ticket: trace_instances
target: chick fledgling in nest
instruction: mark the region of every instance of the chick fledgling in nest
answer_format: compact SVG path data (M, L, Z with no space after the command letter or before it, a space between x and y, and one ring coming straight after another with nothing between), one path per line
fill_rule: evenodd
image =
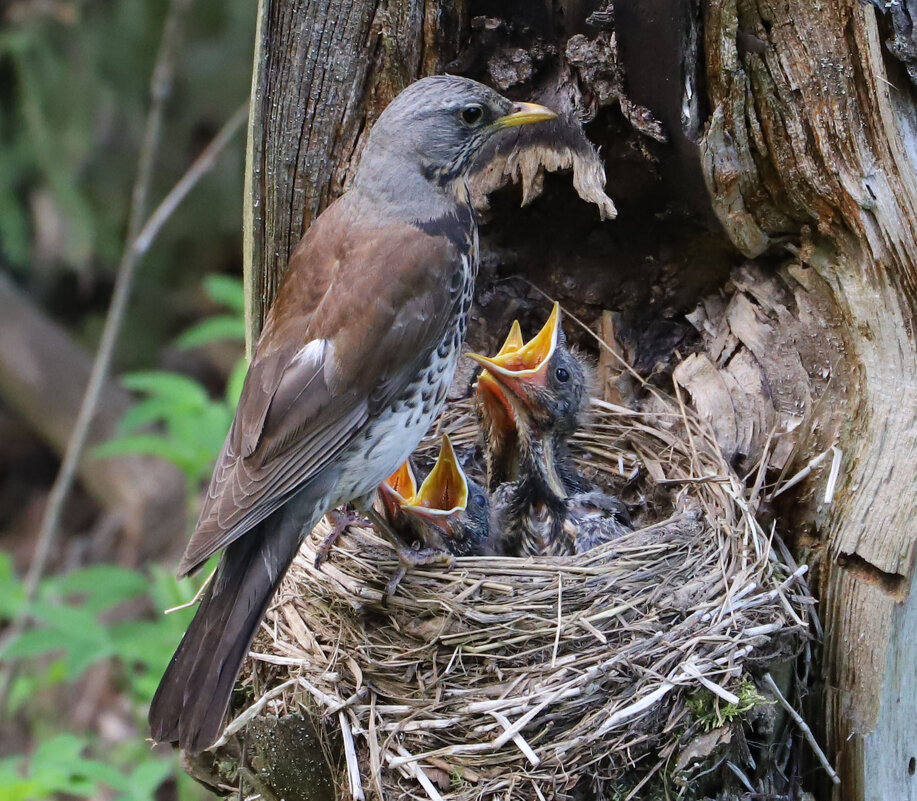
M475 353L468 356L485 368L476 382L476 405L484 434L488 487L494 493L495 525L499 535L499 551L507 555L566 555L587 550L632 529L626 508L617 498L589 487L567 458L567 443L582 423L588 399L591 374L582 357L569 348L561 324L560 307L556 302L549 318L539 333L525 344L518 323L514 323L504 345L492 359Z

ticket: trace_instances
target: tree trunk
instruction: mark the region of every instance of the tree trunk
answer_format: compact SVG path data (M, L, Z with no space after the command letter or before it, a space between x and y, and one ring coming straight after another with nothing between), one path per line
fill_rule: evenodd
M775 475L790 476L833 445L840 447L769 511L816 574L825 637L818 684L811 689L810 720L842 777L840 787L822 786L820 799L917 799L913 743L917 695L908 688L917 659L917 602L909 592L914 566L913 459L917 443L915 308L917 301L917 215L915 61L907 11L899 5L885 18L876 7L853 0L707 0L618 0L616 4L571 0L550 3L341 0L285 2L260 0L253 89L245 230L249 333L255 337L292 249L312 218L345 188L372 120L398 91L418 76L446 70L483 80L514 97L568 101L593 121L585 129L601 150L620 218L609 223L575 197L567 177L540 177L525 188L539 201L520 210L516 193L494 193L481 236L485 258L471 340L487 348L536 297L520 282L493 282L519 273L605 332L614 330L620 349L643 374L672 379L687 390L693 406L712 420L723 449L749 469L765 454ZM831 503L824 501L827 466L842 457L840 475Z
M843 782L835 798L917 799L914 771L915 694L905 690L917 662L917 602L909 592L914 563L913 454L917 441L915 310L917 189L914 85L883 47L885 25L875 7L857 2L765 2L711 2L707 8L705 41L710 114L701 145L713 206L731 239L747 257L757 257L786 236L802 242L798 260L828 285L834 305L832 318L819 321L843 338L837 358L825 342L824 365L837 381L838 408L813 408L811 429L836 427L845 462L834 504L786 511L798 520L796 528L813 536L825 633L822 697L812 707L825 710L824 732ZM752 37L761 47L740 53L741 36ZM799 444L811 454L819 436L815 432Z

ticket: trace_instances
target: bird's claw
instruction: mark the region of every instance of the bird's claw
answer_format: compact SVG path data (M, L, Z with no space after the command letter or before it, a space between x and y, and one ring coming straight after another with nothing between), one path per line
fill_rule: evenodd
M318 569L327 557L333 545L340 536L349 526L368 522L358 512L345 510L331 510L326 514L332 523L332 530L322 540L317 547L313 566Z
M411 567L438 565L451 570L454 566L454 556L449 552L436 548L423 548L419 549L400 547L395 550L400 564L386 586L382 602L387 603L388 598L394 594L400 583Z

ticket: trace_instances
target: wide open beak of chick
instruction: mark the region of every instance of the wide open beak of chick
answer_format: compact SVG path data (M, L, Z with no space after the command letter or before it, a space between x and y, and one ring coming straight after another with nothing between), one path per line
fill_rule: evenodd
M402 509L414 496L417 492L416 480L409 460L379 485L378 493L383 505L384 510L391 522L397 520Z
M459 517L467 507L469 491L467 479L458 461L449 436L444 434L439 457L418 491L402 509L406 514L412 514L433 525L445 535L450 536L449 523Z
M555 303L550 316L541 330L530 340L518 348L507 349L506 344L496 356L488 357L474 353L467 353L468 357L485 368L478 380L478 386L484 385L486 391L492 394L497 391L509 390L525 403L528 403L529 395L528 389L532 387L544 387L547 383L549 363L557 347L561 331L559 303Z
M514 424L514 412L500 385L485 368L480 374L475 385L475 390L478 401L484 408L485 413L490 420L504 428L511 428ZM514 320L506 340L494 358L497 359L510 353L520 350L525 345L518 320Z

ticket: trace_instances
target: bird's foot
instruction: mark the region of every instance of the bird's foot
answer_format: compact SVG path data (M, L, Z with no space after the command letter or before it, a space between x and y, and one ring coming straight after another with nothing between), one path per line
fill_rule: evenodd
M329 511L326 515L332 523L332 530L322 540L317 547L314 566L317 570L327 557L333 545L343 532L351 525L363 524L367 522L364 517L355 511L341 509Z
M423 548L419 549L399 547L396 549L399 565L386 587L383 598L384 602L395 593L398 586L410 568L420 566L441 565L450 570L454 565L454 558L451 553L437 548Z
M380 535L389 540L396 550L405 546L405 538L401 537L392 527L385 517L379 513L376 509L369 505L362 510L368 519Z

